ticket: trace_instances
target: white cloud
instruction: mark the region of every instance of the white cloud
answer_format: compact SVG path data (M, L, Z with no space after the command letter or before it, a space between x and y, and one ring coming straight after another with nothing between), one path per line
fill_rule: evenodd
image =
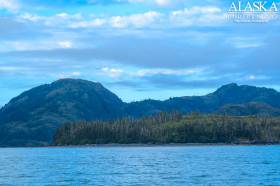
M241 80L248 80L252 81L257 80L265 80L269 79L269 77L262 75L256 75L258 76L254 75L251 75L247 76Z
M81 28L94 27L98 27L102 26L107 22L105 21L107 20L98 18L96 19L95 19L91 21L82 21L70 23L69 26L71 28Z
M128 0L129 3L141 3L146 2L146 0Z
M30 70L27 68L15 66L0 66L0 72L12 72L10 73L21 72L26 70Z
M166 6L170 4L172 2L169 0L155 0L155 3L160 6Z
M0 49L1 52L12 51L12 50L21 51L26 50L32 48L33 48L30 43L25 42L13 41L9 41L7 42L1 42Z
M82 73L77 71L73 71L75 72L63 72L57 75L56 73L54 76L60 79L63 78L73 78L78 77L82 75Z
M117 28L123 28L129 26L140 27L147 26L151 24L156 21L157 18L159 18L161 14L157 12L153 11L151 11L141 14L137 14L126 16L116 16L111 18L110 21L111 26Z
M50 17L45 17L44 24L48 26L52 26L59 27L64 26L64 27L72 23L72 22L76 22L81 20L83 19L82 15L78 13L76 14L75 14L60 13Z
M204 26L215 25L223 23L226 21L226 15L220 8L213 6L194 6L196 7L187 8L180 10L173 11L168 14L164 14L156 11L150 11L143 13L139 14L135 14L124 16L116 16L104 18L96 18L92 20L85 20L77 22L74 21L68 26L74 28L83 28L96 27L107 26L115 28L132 28L155 27L170 27L193 26L193 25ZM165 0L159 0L158 4L159 3L164 4L169 2Z
M73 45L71 41L59 41L58 43L59 47L64 48L72 48Z
M157 21L157 19L162 15L159 13L154 11L150 11L140 14L134 14L126 16L116 16L104 18L96 18L92 20L86 20L75 22L76 21L71 22L68 26L71 28L85 28L96 27L107 26L115 28L120 28L135 27L137 28L142 27L149 26Z
M72 14L62 13L56 14L52 16L41 16L34 14L29 13L26 13L22 14L18 17L20 21L29 21L41 24L52 27L70 27L68 26L74 23L81 22L82 18L83 19L82 15L78 13L76 14Z
M227 43L233 46L233 47L242 49L243 48L255 48L263 46L263 38L259 37L258 38L254 37L231 37L226 40L226 44Z
M187 8L180 10L172 11L169 13L162 13L155 11L150 11L142 13L123 16L114 16L110 17L102 15L100 17L84 16L80 14L74 14L60 13L49 17L45 16L40 16L27 13L20 15L19 19L23 21L29 21L51 27L62 28L96 28L100 27L109 28L131 28L129 29L150 27L157 28L177 27L194 26L204 26L215 25L225 23L226 19L226 14L220 8L213 6L194 6L196 7ZM163 0L158 0L158 3L166 4L169 1Z
M198 75L205 70L201 69L203 68L184 69L171 69L163 68L157 69L159 68L153 69L125 69L117 68L103 67L105 68L101 68L101 75L104 75L113 78L119 78L123 77L128 78L140 78L148 76L159 75L177 75L179 76Z
M142 3L153 4L159 6L167 6L171 5L175 3L178 3L176 2L181 0L128 0L128 2L133 3Z
M0 10L1 8L3 9L7 9L8 11L15 12L19 9L19 4L17 0L0 0Z
M170 22L175 26L189 26L196 25L200 26L205 25L214 25L218 24L223 23L226 21L226 15L220 8L213 6L194 6L196 7L187 8L180 10L174 11L170 13Z
M29 13L25 13L19 16L19 17L24 20L27 20L32 22L36 22L45 19L42 17L37 15L33 15Z
M101 69L103 75L104 75L108 76L112 78L116 78L120 77L123 73L124 71L122 69L114 68L105 67Z
M161 15L159 12L151 11L140 14L135 14L124 16L116 16L108 17L102 18L104 17L95 18L91 19L87 17L84 17L80 14L74 14L72 15L65 13L56 14L56 15L48 17L46 16L42 16L34 15L29 13L25 13L19 16L20 21L29 21L33 22L42 23L47 26L56 27L80 28L86 28L106 26L116 28L125 28L130 26L135 27L141 27L148 26L157 21L157 20Z
M198 69L143 69L139 70L134 74L141 77L145 76L156 75L190 75L197 74L203 71L203 69L202 69L196 68Z
M80 76L82 74L79 72L72 72L72 75L75 76Z
M252 75L251 74L248 78L248 79L253 80L257 79L256 78L256 76Z
M67 49L68 48L73 48L73 42L68 40L58 40L55 38L49 38L51 39L41 40L35 40L17 41L12 41L0 42L0 52L17 51L21 51L40 50L47 50L61 48Z

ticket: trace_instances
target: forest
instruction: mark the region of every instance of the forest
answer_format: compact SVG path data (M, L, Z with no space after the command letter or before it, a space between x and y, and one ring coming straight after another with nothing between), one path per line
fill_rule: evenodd
M109 121L101 121L65 123L57 130L54 136L54 145L79 145L102 144L158 144L181 143L215 143L238 144L272 144L280 142L280 117L274 117L242 116L212 115L208 115L196 113L192 113L187 115L183 115L177 112L169 113L162 113L139 119L127 118Z

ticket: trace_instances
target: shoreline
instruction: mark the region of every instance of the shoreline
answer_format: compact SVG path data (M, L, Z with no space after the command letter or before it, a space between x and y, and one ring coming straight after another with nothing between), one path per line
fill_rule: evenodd
M75 145L59 145L39 146L0 146L0 150L2 148L92 148L97 147L95 148L102 147L150 147L201 147L206 146L204 147L219 146L269 146L280 145L280 141L279 143L176 143L156 144L136 144L138 143L132 144L119 144L115 143L105 144L95 144Z
M48 146L28 147L6 147L9 148L92 148L97 147L95 148L104 147L120 147L118 148L127 147L199 147L224 146L267 146L280 145L280 143L242 143L236 144L232 143L179 143L159 144L116 144L112 143L114 144L96 144L76 145L70 145L52 146Z

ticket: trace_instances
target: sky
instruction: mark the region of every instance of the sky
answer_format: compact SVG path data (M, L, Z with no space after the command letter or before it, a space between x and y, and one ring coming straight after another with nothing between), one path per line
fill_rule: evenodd
M213 91L222 85L234 82L235 83L269 87L280 90L280 63L279 59L280 23L279 19L269 20L265 23L237 23L227 19L228 11L232 1L228 0L207 0L201 1L187 0L57 0L0 0L0 105L6 104L10 99L31 88L63 78L74 78L85 79L101 83L107 88L118 95L122 100L127 102L148 99L157 99L161 100L179 96L203 95ZM275 1L278 6L279 1Z

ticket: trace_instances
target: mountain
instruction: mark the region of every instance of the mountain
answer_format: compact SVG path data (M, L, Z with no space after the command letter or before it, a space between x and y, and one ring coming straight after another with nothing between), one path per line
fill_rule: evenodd
M114 94L102 86L101 84L79 79L61 79L50 84L42 85L29 90L14 98L0 110L0 146L28 146L47 145L51 143L55 130L63 123L74 121L108 120L130 116L136 118L153 114L164 111L168 112L177 111L184 113L196 112L207 113L218 113L236 115L280 115L280 93L275 90L266 88L260 88L252 86L232 84L225 85L221 87L214 92L204 96L194 96L176 97L163 101L151 100L147 100L129 103L125 103Z
M0 124L1 128L0 137L0 144L5 145L30 145L34 144L42 145L47 144L52 140L52 136L54 132L59 125L68 121L89 120L94 120L101 119L103 120L121 117L124 112L122 110L124 103L114 94L106 89L99 83L94 83L89 81L83 80L64 79L53 82L55 83L40 86L25 92L12 100L0 110Z
M258 114L262 114L262 112L267 112L267 109L271 110L268 113L274 109L280 108L280 93L273 89L250 86L245 85L239 86L234 83L230 83L232 84L225 85L221 87L214 92L204 96L194 96L178 97L169 99L164 101L148 100L138 102L130 103L128 106L128 111L129 115L143 116L143 115L156 113L160 111L177 111L185 113L191 112L212 113L219 111L222 114L222 107L226 105L231 105L253 103L260 103L258 104L264 108L259 110ZM264 102L267 106L263 105ZM272 115L275 115L274 111Z

